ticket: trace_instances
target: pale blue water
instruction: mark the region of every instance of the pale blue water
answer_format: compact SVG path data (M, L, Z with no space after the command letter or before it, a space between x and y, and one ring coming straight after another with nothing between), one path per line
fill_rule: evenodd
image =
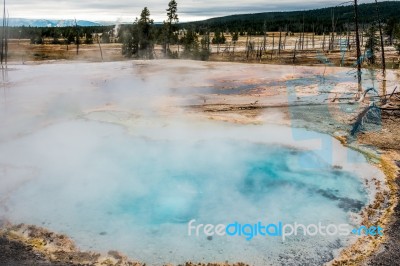
M117 249L135 259L157 266L167 262L180 263L187 261L242 261L257 265L301 263L318 264L332 259L332 251L345 244L346 237L293 237L284 242L279 238L256 237L248 242L242 237L215 236L211 241L205 235L189 237L187 223L196 218L196 223L227 224L232 222L251 223L263 222L268 223L330 223L334 224L349 223L349 212L358 212L367 203L367 195L360 178L354 173L336 169L316 152L287 147L282 144L263 143L250 138L246 140L234 138L235 127L211 127L206 130L196 128L184 131L156 128L159 138L138 134L129 135L120 127L93 122L77 121L54 125L27 136L0 145L0 161L4 164L11 163L20 167L31 167L37 169L33 177L14 191L7 202L8 211L1 210L4 215L14 221L40 225L70 235L82 248L104 251ZM10 168L7 175L12 176L14 171Z

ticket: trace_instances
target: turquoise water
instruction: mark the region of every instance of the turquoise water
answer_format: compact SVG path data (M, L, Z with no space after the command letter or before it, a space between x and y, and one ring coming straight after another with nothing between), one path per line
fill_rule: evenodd
M321 222L327 224L349 223L349 213L358 212L367 202L367 195L360 178L355 173L335 167L315 151L296 148L290 148L283 143L263 143L251 137L243 138L247 131L237 131L236 126L226 127L193 128L182 131L172 128L155 128L153 132L128 134L120 127L88 121L74 121L48 127L30 135L0 145L2 164L11 163L19 167L32 167L36 169L31 179L15 189L7 202L8 211L2 210L2 214L14 221L35 224L68 234L84 249L105 251L117 249L135 259L154 265L161 265L166 262L179 263L186 261L242 261L257 265L274 265L296 263L319 264L330 260L334 250L346 244L346 237L294 236L284 242L279 238L257 236L249 242L242 237L215 236L209 239L204 235L188 237L188 222L194 218L197 224L227 224L237 221L241 223L274 222L314 224ZM10 169L7 175L12 176L14 171ZM155 131L159 137L154 138Z

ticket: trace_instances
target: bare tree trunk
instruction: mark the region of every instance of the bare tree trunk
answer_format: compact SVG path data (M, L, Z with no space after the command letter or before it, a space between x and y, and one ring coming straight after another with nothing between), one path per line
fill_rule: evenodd
M356 41L357 61L357 69L358 87L358 91L361 92L362 90L362 79L361 74L362 76L361 67L361 56L360 41L359 32L358 13L358 5L357 0L354 0L354 11L355 27Z
M281 54L281 46L282 32L281 28L278 30L280 30L279 41L279 45L278 43L279 46L278 51L279 57Z
M285 29L285 35L283 43L283 50L286 50L286 44L288 32L288 28L286 24Z
M347 43L346 41L347 45L347 49L349 52L350 48L350 35L349 24L347 24Z
M210 51L210 32L208 28L207 31L207 50Z
M5 44L5 63L6 71L8 67L8 47L9 31L9 15L7 10L6 27ZM8 79L8 72L7 70L6 73L6 79Z
M314 23L312 26L313 31L312 42L312 46L314 50L315 47L315 32Z
M365 25L363 22L362 24L361 38L361 42L360 47L364 47L364 39Z
M230 53L232 42L229 42L229 43L226 47L222 54L223 56L226 51L229 57L231 53Z
M309 40L308 35L307 33L306 44L306 50L308 50L309 46Z
M5 52L4 54L5 46L5 17L6 5L5 0L3 2L3 11L2 28L1 35L0 52L0 61L2 67L3 65L4 60Z
M3 20L1 36L1 43L0 47L1 51L0 51L2 74L3 81L7 81L8 77L8 46L9 24L9 16L7 11L6 13L6 1L4 0L3 3Z
M4 0L3 3L3 20L1 32L0 49L0 59L2 74L2 78L3 82L8 80L8 40L9 16L7 12L6 11L6 1ZM4 88L4 94L5 92L5 86Z
M265 54L267 41L266 30L266 23L264 20L263 32L264 30L264 37L263 48Z
M97 39L100 51L102 61L104 61L103 57L102 48L100 43L100 39L98 37Z
M167 35L166 37L165 33L164 31L164 35L162 46L162 52L165 58L167 57ZM165 30L166 25L167 26L166 22L164 22L164 29L162 30ZM167 31L169 34L169 29Z
M275 41L274 36L275 35L273 31L273 38L272 45L273 43L272 47L271 56L271 61L273 57L274 47L275 49L275 44L274 39Z
M329 48L330 51L334 50L335 33L335 16L334 9L333 7L331 11L332 27L332 32Z
M252 34L250 34L249 42L250 54L252 58L253 56L253 52L255 47L254 46L252 40Z
M300 49L304 50L304 40L305 28L304 13L303 16L303 20L302 33L302 37L301 46L302 48Z
M247 32L246 47L246 60L248 60L249 56L249 50L250 49L249 45L250 47L249 42L249 33Z
M76 34L76 53L78 56L79 52L79 45L80 41L78 27L77 21L75 19Z
M235 60L235 51L236 41L234 41L233 44L233 49L232 53L233 61Z
M377 15L378 19L378 25L380 33L381 50L382 56L382 69L384 77L385 80L386 76L385 78L386 71L385 54L384 44L382 28L380 16L379 5L378 7L378 2L379 1L375 0L376 6Z

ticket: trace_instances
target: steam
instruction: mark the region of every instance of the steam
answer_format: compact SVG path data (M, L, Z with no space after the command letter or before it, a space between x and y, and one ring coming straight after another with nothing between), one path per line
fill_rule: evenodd
M121 19L118 19L116 22L115 26L113 30L113 35L116 39L119 35L119 32L121 25L120 26L121 22Z
M215 80L232 76L229 65L221 64L219 70L206 63L179 61L143 62L94 64L54 64L31 66L17 66L9 73L13 88L8 90L7 101L2 101L0 116L3 128L0 134L0 215L14 222L22 222L40 225L72 236L81 248L105 251L116 248L136 259L155 265L188 261L242 261L263 266L265 262L290 264L290 258L283 262L279 255L291 250L305 255L296 259L296 263L309 261L322 262L331 256L332 246L340 240L344 244L347 238L300 238L283 244L277 239L257 238L250 242L240 238L191 238L187 236L187 221L195 219L202 223L226 223L236 221L247 223L262 221L273 222L278 221L312 223L323 222L352 223L348 216L370 201L356 172L368 179L381 174L368 164L362 156L341 146L339 142L328 136L289 127L265 125L239 125L210 121L188 110L184 106L203 103L201 95L206 95L210 102L222 95L215 95ZM284 78L286 69L267 72L263 67L238 65L239 71L259 79L267 75ZM332 196L348 203L345 207ZM342 166L344 170L333 169L334 164ZM230 101L240 101L233 96Z

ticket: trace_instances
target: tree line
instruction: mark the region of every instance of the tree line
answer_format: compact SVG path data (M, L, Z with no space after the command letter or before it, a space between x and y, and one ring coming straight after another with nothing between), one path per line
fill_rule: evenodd
M93 43L93 36L99 33L104 34L110 36L115 26L90 26L82 27L78 26L56 27L31 27L22 26L20 27L9 27L9 39L30 39L32 44L44 44L46 39L50 39L52 44L73 44L77 42L77 35L80 40L87 39L87 43ZM110 40L104 37L103 42L107 42Z
M303 26L306 32L315 32L320 35L332 26L332 13L335 13L335 27L338 32L347 30L348 24L353 24L353 8L352 1L348 1L349 4L344 6L335 6L319 9L303 11L277 12L268 12L252 14L233 15L194 22L184 23L180 26L187 27L193 26L196 31L206 27L213 31L221 30L223 31L245 33L247 32L253 35L262 35L262 31L279 31L280 28L293 32L299 32L303 30ZM373 23L376 19L376 6L373 2L368 4L360 4L358 7L359 19L361 24L368 24ZM400 10L400 2L394 1L378 2L383 21L387 21L391 18L398 18L398 10Z
M231 47L241 36L245 36L249 39L246 45L250 52L255 49L255 44L251 42L253 36L267 36L269 31L279 31L279 41L278 50L285 49L285 45L281 45L281 39L286 41L286 37L294 32L301 33L303 37L299 39L298 44L304 49L304 32L324 36L324 46L326 37L328 44L323 49L333 50L336 35L346 35L350 38L350 32L355 32L353 6L341 6L305 11L263 13L248 15L236 15L190 23L179 23L178 12L178 5L175 0L171 0L168 4L166 11L166 20L161 24L155 24L151 17L150 11L146 6L138 17L131 25L121 25L120 30L115 32L114 26L70 27L50 27L46 28L26 27L11 27L8 31L9 38L16 39L30 39L32 44L50 43L55 44L91 44L95 42L107 43L112 41L123 43L122 54L130 58L155 58L154 45L161 45L164 56L170 58L185 57L206 60L210 54L210 44L218 45L226 43L226 36L230 35ZM383 32L385 44L395 46L400 54L400 21L396 13L400 8L400 2L383 2L374 4L364 4L358 5L358 12L359 30L362 34L361 43L367 48L366 55L368 62L374 64L376 60L376 53L380 50L377 32L380 28ZM378 5L381 25L379 28L377 22L376 9ZM314 38L310 42L314 46ZM171 49L171 45L178 48Z

